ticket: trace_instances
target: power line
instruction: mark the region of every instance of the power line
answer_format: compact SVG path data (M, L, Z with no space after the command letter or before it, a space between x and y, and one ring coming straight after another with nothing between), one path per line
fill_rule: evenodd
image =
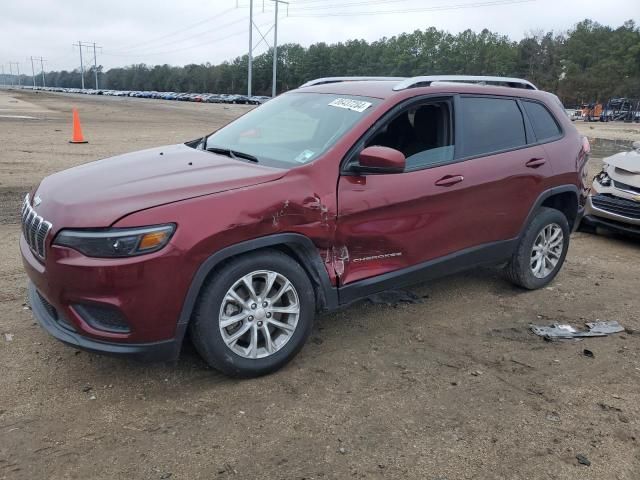
M225 24L219 25L214 29L210 29L202 32L196 33L187 37L180 39L159 44L148 47L142 47L142 50L151 49L151 50L174 44L179 43L209 34L218 32L223 29L228 27L246 21L243 19L239 19L232 21ZM122 50L116 49L113 51L120 52L125 52L133 50L139 48L134 46L134 48Z
M141 48L142 46L154 43L160 40L174 36L191 29L221 17L235 10L235 8L229 8L213 16L206 18L177 30L170 33L166 34L141 42L136 45L132 47L124 47L123 50L131 50ZM158 46L152 47L154 48Z
M300 2L296 2L291 6L292 11L329 9L342 8L349 8L364 5L377 5L397 3L406 2L411 0L373 0L367 1L360 0L351 3L343 2L339 4L324 4L316 6L307 6L297 7Z
M302 18L309 18L341 16L343 17L352 16L360 16L379 15L403 13L416 13L434 11L442 11L464 9L469 9L494 6L503 6L515 4L530 3L538 0L492 0L494 1L476 2L464 4L444 5L428 7L423 7L406 9L388 10L362 11L344 11L324 13L311 13L295 14L295 11L292 7L291 17Z
M125 54L111 53L108 51L103 52L104 55L119 57L134 57L138 58L142 57L151 56L162 55L190 50L200 46L208 45L212 42L226 40L235 36L246 33L246 29L243 29L236 32L225 35L220 37L209 39L205 42L176 49L166 51L158 52L134 54ZM258 25L263 28L271 24L267 24ZM262 41L253 47L255 50Z

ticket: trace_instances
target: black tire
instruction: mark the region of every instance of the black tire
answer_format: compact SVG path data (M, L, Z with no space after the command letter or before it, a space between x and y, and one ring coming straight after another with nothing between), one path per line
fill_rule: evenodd
M505 268L506 277L516 285L531 290L542 288L550 283L561 269L567 254L570 238L570 230L567 219L563 213L555 209L544 207L540 207L519 241L510 261ZM543 278L535 277L531 267L531 259L534 243L540 232L546 227L555 224L561 227L563 235L563 248L557 263L551 272Z
M190 336L197 351L210 366L230 376L245 378L256 377L276 371L290 361L301 349L311 333L315 312L315 294L311 283L303 268L289 256L277 250L262 250L232 259L214 272L202 288L190 325ZM281 274L290 282L297 293L300 311L295 329L289 339L279 350L263 358L246 358L236 353L224 342L219 326L219 316L223 300L230 288L241 278L256 270L268 270Z

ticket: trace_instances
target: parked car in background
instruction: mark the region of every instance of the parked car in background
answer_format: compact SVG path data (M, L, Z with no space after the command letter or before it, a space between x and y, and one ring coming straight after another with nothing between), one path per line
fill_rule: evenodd
M576 109L571 109L567 108L566 110L565 108L565 113L566 113L570 120L575 121L579 116Z
M586 206L583 222L585 229L592 230L596 227L600 227L610 230L640 235L640 141L633 143L633 150L616 154L603 160L604 165L602 171L594 178Z
M320 78L270 101L214 132L191 142L146 150L82 165L47 177L23 200L20 250L29 280L30 305L41 326L63 342L90 351L158 360L175 360L188 331L199 353L210 365L232 376L250 377L273 372L292 359L308 339L316 312L335 309L389 288L397 288L481 265L503 264L508 279L525 290L546 287L561 270L569 245L571 232L579 223L588 189L584 182L590 144L574 128L557 96L539 91L526 80L496 77L439 76L407 78Z
M259 105L271 99L271 97L265 96L248 96L236 94L193 93L189 92L178 93L174 92L144 91L132 90L134 91L123 90L101 89L100 90L56 87L40 87L24 86L23 89L63 93L76 93L90 95L119 96L124 96L134 98L144 98L187 101L213 103L222 103L245 104Z

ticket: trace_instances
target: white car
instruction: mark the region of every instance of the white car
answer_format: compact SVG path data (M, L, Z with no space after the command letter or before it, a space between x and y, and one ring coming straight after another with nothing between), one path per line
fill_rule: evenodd
M633 150L616 154L603 160L604 164L603 169L593 180L592 188L586 203L583 224L590 228L599 227L635 234L640 234L640 140L633 143Z

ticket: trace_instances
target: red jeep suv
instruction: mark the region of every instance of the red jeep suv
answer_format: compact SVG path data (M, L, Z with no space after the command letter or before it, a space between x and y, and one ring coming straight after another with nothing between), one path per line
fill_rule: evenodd
M556 96L540 91L526 80L498 77L434 76L402 79L349 77L316 79L255 109L212 134L187 143L150 149L82 165L47 177L24 199L20 244L33 312L43 328L61 341L89 351L155 360L176 360L187 330L204 361L230 375L247 377L268 373L284 365L300 350L309 335L316 312L335 309L385 289L396 288L485 264L503 264L510 281L529 290L545 286L556 276L566 256L571 230L578 224L587 193L584 173L590 147L572 125Z

